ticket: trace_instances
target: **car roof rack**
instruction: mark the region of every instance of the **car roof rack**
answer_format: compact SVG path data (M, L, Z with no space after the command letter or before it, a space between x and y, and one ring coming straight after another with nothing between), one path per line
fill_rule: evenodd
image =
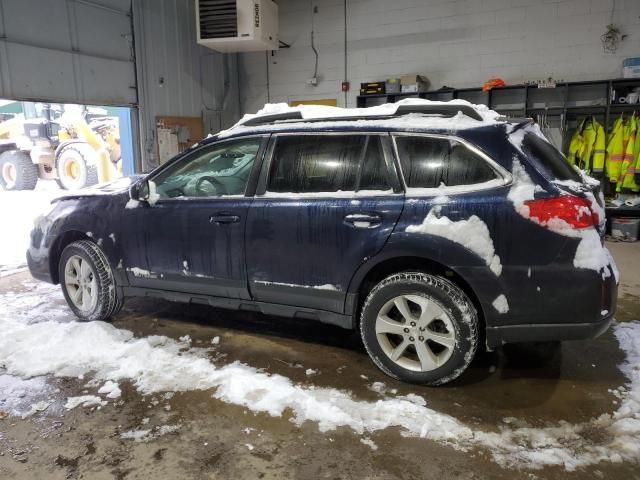
M399 105L396 111L395 116L415 113L419 113L433 115L439 115L445 117L453 117L460 112L464 115L478 121L483 121L482 117L474 108L469 105L457 104L437 104L433 105Z
M270 124L278 122L291 122L302 121L309 122L342 121L371 120L388 119L403 115L412 114L420 114L431 115L450 118L460 113L475 120L482 121L482 116L472 107L468 105L456 104L437 104L433 105L398 105L395 113L386 115L371 115L341 116L312 118L304 119L301 111L292 111L272 114L260 115L244 121L241 126L256 126Z
M247 120L241 124L244 126L256 126L265 124L274 123L278 121L295 120L303 120L302 113L299 111L291 111L289 112L285 112L272 114L260 115Z

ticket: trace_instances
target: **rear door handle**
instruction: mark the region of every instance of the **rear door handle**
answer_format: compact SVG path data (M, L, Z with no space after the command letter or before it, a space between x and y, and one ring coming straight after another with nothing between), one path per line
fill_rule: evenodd
M344 217L344 222L347 224L352 226L356 228L373 228L377 227L381 224L382 220L381 216L374 214L350 214Z
M210 223L223 224L236 223L240 221L240 217L236 215L222 213L220 214L213 215L209 218Z

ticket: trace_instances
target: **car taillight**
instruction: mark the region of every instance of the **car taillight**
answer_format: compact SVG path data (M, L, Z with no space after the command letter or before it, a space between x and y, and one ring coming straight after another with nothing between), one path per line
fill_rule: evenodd
M529 217L544 226L557 220L562 221L572 228L577 229L589 228L598 225L599 221L597 213L593 212L590 207L590 203L586 200L572 195L564 195L562 196L525 201L524 203L529 209Z

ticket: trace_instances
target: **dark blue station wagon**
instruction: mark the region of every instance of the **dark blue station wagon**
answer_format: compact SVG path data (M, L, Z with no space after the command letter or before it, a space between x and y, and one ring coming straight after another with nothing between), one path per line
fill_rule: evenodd
M313 117L297 109L255 116L196 145L145 176L120 181L59 199L34 228L27 256L32 276L61 286L70 308L82 320L104 320L118 313L126 296L148 296L297 318L302 322L315 320L361 331L363 342L374 363L387 374L405 381L436 385L453 380L467 368L478 348L492 349L509 342L585 339L595 337L607 329L615 311L618 271L601 243L605 218L597 183L573 169L530 121L508 121L470 104L426 102L345 115Z

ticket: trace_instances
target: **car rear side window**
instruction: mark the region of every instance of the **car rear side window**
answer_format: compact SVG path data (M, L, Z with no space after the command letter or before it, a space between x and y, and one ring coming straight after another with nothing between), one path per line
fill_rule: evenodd
M437 188L441 186L452 186L480 184L500 177L496 171L488 164L486 160L462 143L452 139L416 136L400 136L396 138L396 143L406 184L410 188Z
M310 193L384 189L389 189L386 167L379 140L376 136L369 137L365 135L312 135L290 136L279 136L276 141L267 184L267 191L277 193Z
M523 139L522 147L524 152L536 165L549 180L570 180L582 182L580 175L569 163L565 156L556 148L546 140L533 133L527 133Z

